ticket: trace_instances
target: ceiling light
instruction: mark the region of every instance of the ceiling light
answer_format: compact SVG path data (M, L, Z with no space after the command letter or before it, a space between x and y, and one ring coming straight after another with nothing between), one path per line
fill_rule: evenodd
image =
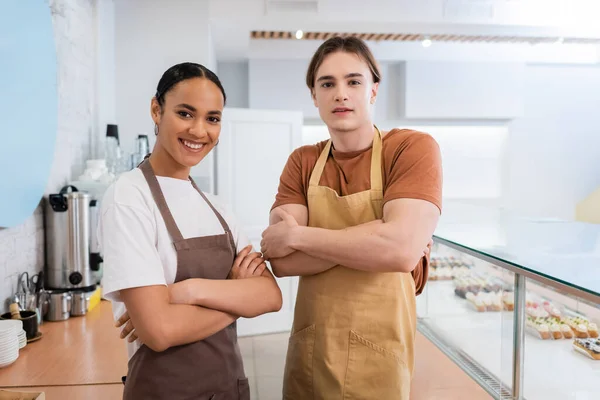
M428 35L421 41L423 47L427 48L431 46L432 44L432 42Z
M301 30L297 30L295 34L296 39L298 39L298 40L302 39L303 35L303 31Z

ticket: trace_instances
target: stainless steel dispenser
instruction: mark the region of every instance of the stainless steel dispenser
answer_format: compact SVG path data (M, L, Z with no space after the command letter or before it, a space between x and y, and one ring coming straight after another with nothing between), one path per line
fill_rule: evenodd
M93 289L97 283L92 272L99 270L102 259L98 252L95 234L97 215L97 201L92 199L88 193L78 191L75 187L70 185L62 188L58 194L50 194L46 202L45 218L46 222L46 249L47 253L46 268L46 289Z

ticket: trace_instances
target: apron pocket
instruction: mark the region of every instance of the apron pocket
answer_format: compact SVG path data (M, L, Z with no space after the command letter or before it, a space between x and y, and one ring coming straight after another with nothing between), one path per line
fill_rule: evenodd
M314 324L291 335L288 346L284 374L283 389L284 399L305 399L312 398L313 378L313 367L312 369L315 335L315 326Z
M409 400L410 386L410 371L399 355L376 344L351 331L350 333L348 362L344 386L344 400L374 399L399 400Z
M238 379L238 396L239 400L250 400L250 390L248 377L243 379Z

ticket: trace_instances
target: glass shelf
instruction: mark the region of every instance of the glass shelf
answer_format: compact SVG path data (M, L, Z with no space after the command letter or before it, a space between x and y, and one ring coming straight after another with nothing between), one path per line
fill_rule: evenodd
M538 219L519 216L500 209L493 209L458 203L446 204L435 235L437 241L466 253L499 265L509 270L593 302L600 302L600 225L551 219Z

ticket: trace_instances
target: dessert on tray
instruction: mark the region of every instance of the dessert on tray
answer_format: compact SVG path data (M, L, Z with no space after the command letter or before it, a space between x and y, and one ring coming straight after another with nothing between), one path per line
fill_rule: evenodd
M566 324L562 323L561 322L560 328L561 326L561 331L565 339L572 339L574 336L574 334L570 326Z
M590 320L580 315L573 313L569 313L573 315L569 315L562 317L562 322L569 326L573 330L576 337L584 339L585 338L598 338L599 336L598 328L596 324L591 322Z
M543 340L547 340L552 337L549 325L543 321L537 319L527 315L526 324L526 330L535 336Z
M560 319L562 315L561 311L556 307L548 301L544 301L542 304L544 310L547 312L553 317Z
M435 281L438 280L451 280L469 274L472 266L454 257L439 257L433 256L430 261L429 280Z
M528 315L534 318L546 318L550 316L550 314L536 303L532 303L528 301L527 300L526 311L527 315Z
M480 292L476 294L472 292L467 292L466 297L467 301L474 307L476 311L480 312L491 311L497 312L503 310L502 296L501 292L492 293Z
M471 292L467 292L466 297L468 301L478 312L482 312L486 311L486 306L484 301L482 297L474 294Z
M587 327L588 331L589 334L591 338L598 338L599 336L598 328L596 324L594 323L589 323Z
M550 331L553 338L554 339L556 340L563 339L563 334L560 326L559 323L555 322L550 325Z
M590 338L586 339L574 339L573 346L575 350L587 356L592 359L596 360L600 360L600 339L596 338Z

